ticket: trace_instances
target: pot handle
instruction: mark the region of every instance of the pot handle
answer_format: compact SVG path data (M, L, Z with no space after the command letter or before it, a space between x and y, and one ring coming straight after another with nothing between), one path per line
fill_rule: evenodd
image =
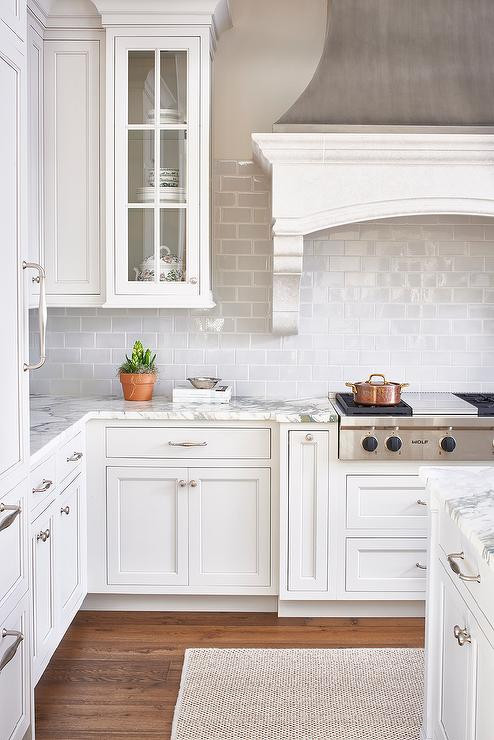
M354 383L350 382L345 382L345 386L349 387L352 389L353 393L356 393L357 391L356 386Z
M384 374L378 373L373 373L372 375L371 373L367 381L367 382L371 383L372 378L377 377L378 377L382 378L384 386L385 385L387 384L387 381Z
M400 390L405 387L408 387L409 385L409 383L401 383L400 386Z

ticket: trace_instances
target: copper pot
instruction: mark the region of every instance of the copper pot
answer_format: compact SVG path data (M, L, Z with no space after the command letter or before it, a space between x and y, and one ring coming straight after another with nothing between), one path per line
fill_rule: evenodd
M356 404L371 406L391 406L399 404L401 399L401 389L409 385L408 383L400 383L387 381L383 374L375 373L370 375L367 381L352 383L347 381L345 385L352 388L354 400ZM381 378L383 382L373 382L372 378Z

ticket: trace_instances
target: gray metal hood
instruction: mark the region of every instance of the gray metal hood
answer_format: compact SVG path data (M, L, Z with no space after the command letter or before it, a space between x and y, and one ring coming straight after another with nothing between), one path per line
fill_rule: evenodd
M313 78L301 96L272 128L279 132L344 130L348 127L440 127L484 127L494 125L494 0L328 0L327 34L322 56Z

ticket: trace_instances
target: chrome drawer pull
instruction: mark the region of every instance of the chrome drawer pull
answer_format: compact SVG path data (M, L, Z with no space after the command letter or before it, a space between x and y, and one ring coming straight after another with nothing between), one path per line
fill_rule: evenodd
M447 559L451 569L461 580L469 582L476 582L480 583L480 574L476 575L466 575L462 573L460 567L456 561L458 559L464 560L464 552L458 553L452 553L447 556Z
M70 508L67 504L67 506L63 507L60 509L60 513L63 514L69 515L70 513Z
M67 462L74 462L78 461L83 457L83 453L81 452L74 452L72 455L72 456L66 458Z
M24 637L22 633L18 631L14 630L9 630L3 629L1 634L2 638L9 637L15 637L16 639L14 643L8 648L0 660L0 672L4 669L7 664L13 659L17 652L19 645L23 641Z
M422 564L419 562L417 562L416 565L417 568L423 570L427 570L427 566Z
M457 625L455 625L453 631L454 637L456 638L459 645L463 646L468 643L471 643L471 636L468 632L466 628L462 629Z
M427 506L427 502L421 499L419 499L415 502L419 505L423 506Z
M41 486L37 488L32 488L32 493L43 493L47 491L53 484L52 480L43 479Z
M49 539L50 535L50 529L47 529L38 533L36 537L37 541L42 540L40 541L45 542Z
M187 448L196 447L203 447L207 446L208 443L206 441L202 442L185 441L183 442L174 442L170 441L169 440L168 445L174 447L183 447Z
M7 505L0 502L0 513L3 513L5 511L10 511L11 513L4 518L0 523L0 531L7 529L14 521L21 511L21 507L17 505Z

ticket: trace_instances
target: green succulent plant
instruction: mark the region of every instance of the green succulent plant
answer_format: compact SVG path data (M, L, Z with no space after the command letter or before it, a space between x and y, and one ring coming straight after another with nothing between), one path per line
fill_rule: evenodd
M119 367L118 373L131 374L157 373L156 366L155 367L156 353L151 357L151 351L148 347L145 351L141 342L138 339L134 344L132 351L131 358L126 355L126 359Z

